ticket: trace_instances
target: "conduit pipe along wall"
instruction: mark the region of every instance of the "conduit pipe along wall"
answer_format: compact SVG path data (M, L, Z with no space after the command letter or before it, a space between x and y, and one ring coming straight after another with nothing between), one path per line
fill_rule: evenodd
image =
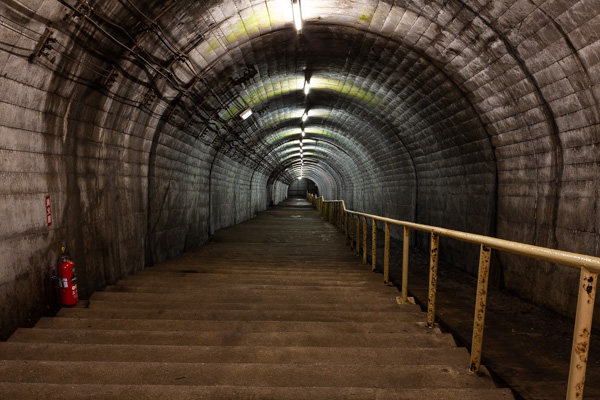
M304 134L321 144L307 152L306 177L318 183L320 193L343 198L349 207L386 216L588 254L597 254L600 220L598 192L599 90L599 8L588 0L506 0L483 3L465 0L396 2L303 0L303 32L295 30L289 1L210 0L205 2L32 0L4 0L0 5L0 130L0 193L3 197L0 236L0 297L1 337L40 314L53 301L50 276L60 244L68 242L75 258L83 297L132 272L159 262L204 242L217 229L250 218L270 202L281 202L298 173L299 159L290 158L283 143ZM524 297L566 313L572 308L577 278L571 271L504 255L496 266L497 280ZM476 265L465 245L443 243L441 255L458 267L472 273ZM45 198L50 195L53 223L47 226ZM254 114L245 120L240 115L249 108Z

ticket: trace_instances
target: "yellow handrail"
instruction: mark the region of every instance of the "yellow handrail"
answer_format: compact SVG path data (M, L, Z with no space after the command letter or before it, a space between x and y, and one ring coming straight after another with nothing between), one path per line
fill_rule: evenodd
M403 303L409 301L407 294L408 278L408 246L410 230L429 232L431 236L430 266L428 308L428 326L433 327L435 319L435 299L437 279L437 264L439 249L438 245L440 236L480 245L480 255L476 304L472 342L470 372L478 375L480 368L484 323L487 298L487 289L491 251L493 249L579 269L581 270L575 325L567 390L567 400L582 399L593 312L597 278L600 271L600 258L591 256L547 248L481 235L399 220L348 210L343 200L326 201L323 197L306 194L308 198L322 214L323 218L335 225L344 232L351 247L356 246L356 254L360 256L360 218L363 218L363 263L366 263L366 241L367 219L371 219L373 227L372 244L373 252L372 268L375 269L376 229L376 222L383 222L385 226L384 267L384 283L389 282L390 225L400 226L404 228L404 237L401 290Z

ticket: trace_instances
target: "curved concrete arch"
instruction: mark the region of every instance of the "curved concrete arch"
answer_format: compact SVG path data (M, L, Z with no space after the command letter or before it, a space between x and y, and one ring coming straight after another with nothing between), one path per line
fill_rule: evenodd
M332 149L322 148L313 148L309 151L305 151L305 157L312 158L316 162L325 162L328 167L336 171L338 178L336 181L339 188L343 191L343 184L351 187L355 186L354 182L350 178L356 170L356 163L354 169L348 168L336 157L331 153L335 152L335 148ZM277 180L280 175L285 174L290 166L300 162L300 152L295 152L283 157L280 162L279 167L272 172L269 180L272 181ZM351 165L353 162L351 158L347 157L343 161Z

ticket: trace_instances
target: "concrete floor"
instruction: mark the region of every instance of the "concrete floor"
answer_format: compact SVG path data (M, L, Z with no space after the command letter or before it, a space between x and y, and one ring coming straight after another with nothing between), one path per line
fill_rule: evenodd
M323 221L304 199L291 199L281 205L237 226L218 231L209 244L157 265L92 295L89 302L77 308L63 309L53 318L43 318L33 329L19 329L6 343L0 343L0 398L39 399L162 399L272 399L307 400L341 398L372 400L418 400L426 398L441 400L511 400L510 390L495 387L489 375L473 376L467 373L469 358L466 349L457 346L451 335L425 326L425 315L417 305L398 305L396 288L385 285L347 251L341 234Z

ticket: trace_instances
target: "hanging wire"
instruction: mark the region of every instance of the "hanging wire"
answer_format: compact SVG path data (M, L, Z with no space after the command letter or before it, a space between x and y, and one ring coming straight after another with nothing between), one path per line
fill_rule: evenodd
M145 50L141 49L145 56L124 44L100 26L89 16L62 0L57 0L66 7L85 19L114 42L128 51L138 60L164 78L178 91L184 96L195 98L203 103L208 99L198 99L196 91L192 91L194 85L184 89L172 79L172 73L165 70L155 58ZM158 17L152 20L142 12L130 1L125 0L144 18L151 22L148 26L157 30L153 32L164 45L171 52L197 77L196 82L200 82L202 77L206 76L219 66L224 56L236 49L230 49L223 54L208 68L202 71L202 76L190 60L167 36L161 27L155 21L174 6L176 2L167 7ZM83 61L68 54L68 48L58 41L60 49L53 49L57 54L82 68L91 72L102 78L108 78L113 70L89 61ZM0 15L0 26L1 26L33 41L37 41L44 35ZM134 38L120 25L92 9L92 13L106 23L118 29L135 43ZM234 146L244 153L250 162L257 162L252 155L256 156L270 164L265 158L258 155L243 143ZM141 96L145 96L146 92L140 90L136 87L122 82L115 82L115 84ZM69 79L82 79L75 76L63 66L54 70L71 77ZM213 131L217 137L223 137L217 125L208 123L206 128ZM37 38L33 37L6 23L6 21L34 34ZM108 88L104 89L115 98L123 98ZM146 112L158 118L162 116L146 108ZM161 98L157 98L165 107L169 107L169 103ZM190 114L188 107L180 107L183 111ZM220 101L217 91L213 93L214 98ZM231 128L225 129L229 134L233 133ZM127 99L126 103L131 104L131 100ZM250 129L250 125L242 129ZM252 42L256 38L248 40ZM197 138L202 135L198 133ZM220 85L219 90L224 86ZM47 64L46 67L52 69ZM211 130L210 126L214 126Z

